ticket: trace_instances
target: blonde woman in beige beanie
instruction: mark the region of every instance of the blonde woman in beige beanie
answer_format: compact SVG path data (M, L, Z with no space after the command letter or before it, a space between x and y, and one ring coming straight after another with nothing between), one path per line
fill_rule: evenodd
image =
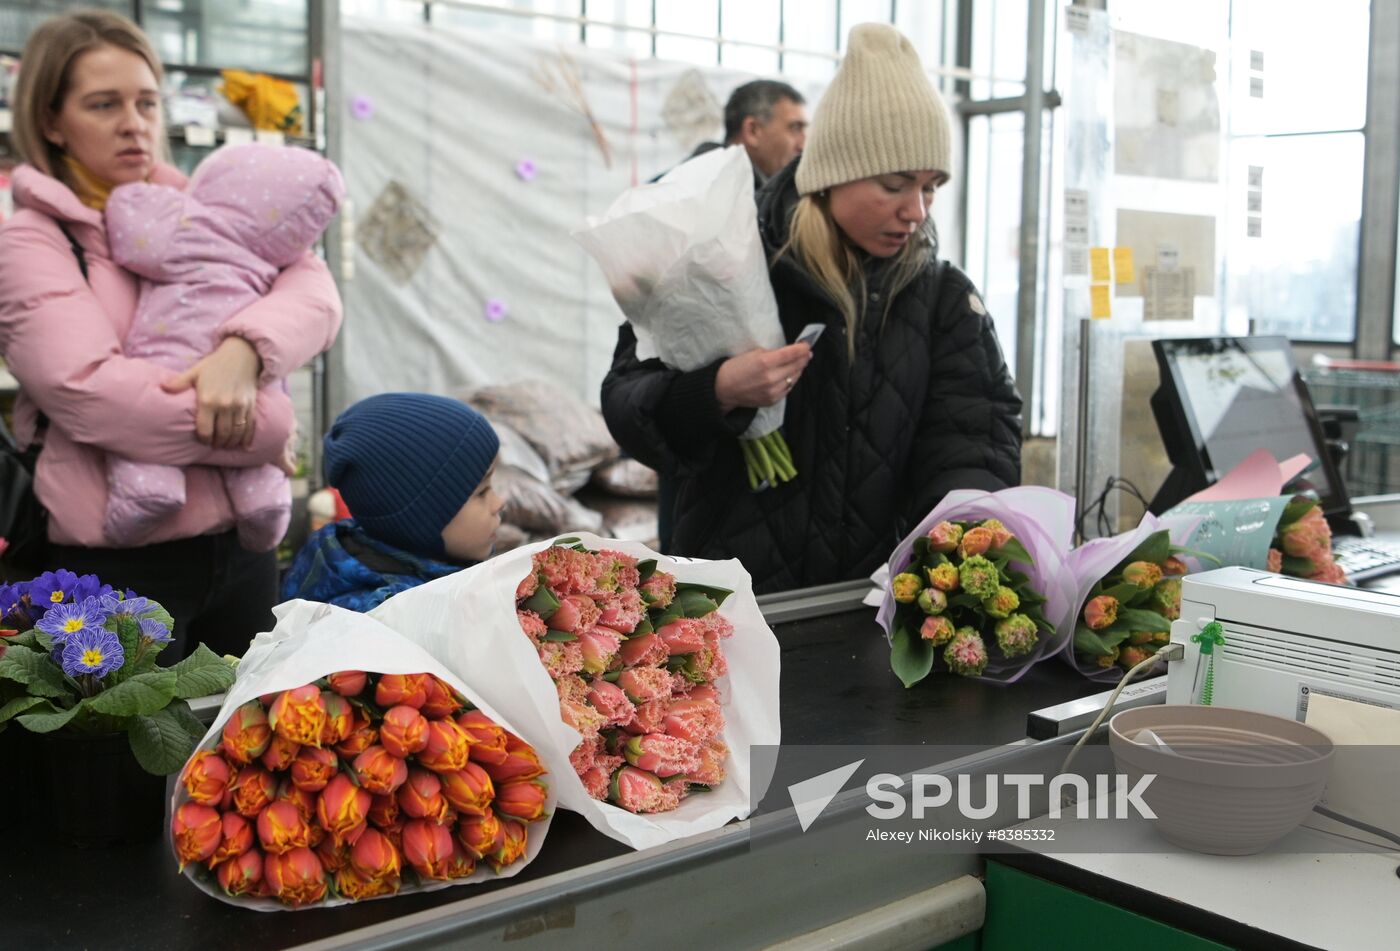
M937 188L948 180L951 166L949 115L908 40L891 26L863 23L851 31L846 58L817 107L804 154L772 179L758 197L760 231L772 262L771 277L784 330L791 341L811 322L826 326L814 346L802 343L736 355L699 370L679 373L655 360L638 361L630 325L622 325L612 368L603 384L603 411L623 449L675 481L673 553L704 558L739 557L761 593L864 577L885 560L896 542L951 489L1000 489L1020 482L1020 402L981 297L963 272L939 258L930 212ZM736 437L746 429L755 408L772 404L787 397L784 431L799 476L793 481L750 494Z

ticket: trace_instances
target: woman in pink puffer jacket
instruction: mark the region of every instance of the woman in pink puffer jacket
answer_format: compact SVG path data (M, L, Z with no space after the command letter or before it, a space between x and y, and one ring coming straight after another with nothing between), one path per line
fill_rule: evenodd
M13 428L22 445L41 440L35 492L48 511L48 551L41 567L96 573L103 581L157 599L174 615L181 648L162 653L173 660L202 640L219 652L242 653L251 635L268 627L278 590L275 553L249 551L237 542L235 511L220 468L261 466L284 461L294 427L293 403L281 387L273 385L332 344L341 319L340 299L325 265L308 253L277 275L268 292L222 324L218 346L182 374L122 352L138 305L139 280L112 259L103 212L107 196L119 184L144 181L183 189L185 177L156 158L165 153L158 60L141 30L117 14L88 11L57 16L38 27L27 42L13 102L14 144L24 162L11 176L16 213L0 230L0 355L22 386ZM102 533L108 502L107 455L185 468L186 505L154 526L144 547L114 548ZM82 253L87 276L65 230Z
M266 294L281 271L304 257L332 220L345 194L343 179L332 162L306 149L249 144L222 148L200 163L186 192L140 181L115 188L104 211L112 257L117 264L147 279L141 288L135 316L124 345L124 353L182 372L218 346L224 322ZM186 503L184 469L112 454L107 461L108 498L104 535L114 546L127 547L139 543ZM257 552L273 550L284 536L290 520L291 498L288 475L275 465L224 468L223 478L243 548Z

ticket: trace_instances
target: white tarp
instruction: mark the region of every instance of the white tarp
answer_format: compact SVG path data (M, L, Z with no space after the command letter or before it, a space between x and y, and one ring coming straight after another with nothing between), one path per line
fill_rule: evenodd
M596 406L622 318L597 267L568 235L589 215L602 213L623 190L671 168L699 141L722 137L721 106L734 87L752 77L733 70L697 67L495 32L462 31L350 19L342 27L344 114L331 118L344 128L343 163L353 208L354 275L342 285L347 317L341 335L342 369L333 382L332 414L365 395L399 389L444 393L541 374Z

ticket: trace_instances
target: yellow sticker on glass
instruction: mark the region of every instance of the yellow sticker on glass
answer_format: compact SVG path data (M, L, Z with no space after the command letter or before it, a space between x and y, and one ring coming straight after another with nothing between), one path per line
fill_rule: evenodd
M1108 319L1111 315L1111 304L1110 285L1105 284L1095 284L1090 287L1091 297L1091 318L1096 319Z
M1113 268L1117 284L1135 284L1135 275L1133 253L1132 247L1120 246L1113 249Z
M1110 252L1108 247L1092 247L1090 251L1090 274L1092 283L1107 283L1111 280L1110 267Z

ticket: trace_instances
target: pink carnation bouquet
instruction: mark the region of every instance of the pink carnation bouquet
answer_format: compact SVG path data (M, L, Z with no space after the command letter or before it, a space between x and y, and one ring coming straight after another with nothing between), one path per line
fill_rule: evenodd
M908 688L937 669L999 683L1015 682L1031 665L1061 650L1070 635L1065 625L1072 609L1073 587L1062 563L1072 540L1074 499L1047 487L1027 486L998 491L958 490L950 493L893 552L888 564L890 575L877 617L891 644L891 667Z

